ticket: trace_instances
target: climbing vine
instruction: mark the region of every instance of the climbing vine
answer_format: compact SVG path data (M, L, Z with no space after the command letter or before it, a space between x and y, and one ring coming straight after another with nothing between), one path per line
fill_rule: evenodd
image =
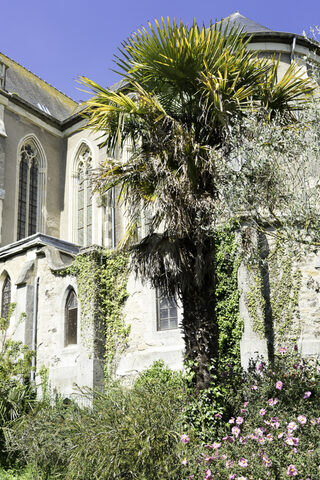
M237 277L238 270L241 260L238 253L239 249L236 240L236 225L227 225L218 230L216 238L216 311L219 328L219 344L221 361L227 363L240 364L240 340L242 335L243 325L239 311L239 295Z
M252 321L253 330L263 338L269 333L266 328L266 320L264 316L266 312L267 299L264 293L264 281L261 271L263 268L268 272L269 306L268 316L273 332L273 339L275 345L279 343L281 338L281 343L296 343L298 337L301 329L299 318L298 303L302 275L300 269L296 266L299 262L299 255L286 250L280 242L276 242L266 257L262 261L257 259L255 263L250 266L253 278L253 282L249 291L246 295L246 301L248 310ZM263 261L263 267L261 267Z
M60 273L64 275L73 275L77 278L78 292L81 310L81 328L82 340L90 353L93 349L93 340L103 348L105 360L105 374L109 376L114 366L114 360L124 347L130 331L130 326L126 325L122 310L128 294L126 289L128 278L128 254L123 252L115 252L96 247L94 247L76 256L72 265Z

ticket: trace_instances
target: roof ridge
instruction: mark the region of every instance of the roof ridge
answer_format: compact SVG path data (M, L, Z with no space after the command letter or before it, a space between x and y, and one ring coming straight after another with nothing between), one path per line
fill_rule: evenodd
M22 65L21 64L10 57L1 52L0 51L0 55L11 61L17 65L21 68L34 76L44 83L58 92L73 102L77 105L79 105L79 102L78 102L57 88L55 87L45 80L38 75L33 72Z

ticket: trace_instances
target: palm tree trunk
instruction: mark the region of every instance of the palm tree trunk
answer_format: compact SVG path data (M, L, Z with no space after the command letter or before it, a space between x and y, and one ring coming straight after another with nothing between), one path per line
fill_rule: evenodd
M215 311L216 303L215 287L216 283L215 278L215 248L211 241L205 253L202 247L201 257L205 259L205 272L201 272L203 275L200 285L197 279L197 257L194 261L194 269L192 274L186 272L184 284L181 287L181 295L184 312L182 324L186 349L186 360L192 361L192 367L195 373L195 385L198 391L209 387L210 383L210 366L213 360L217 362L219 355L218 340L219 342L219 330Z

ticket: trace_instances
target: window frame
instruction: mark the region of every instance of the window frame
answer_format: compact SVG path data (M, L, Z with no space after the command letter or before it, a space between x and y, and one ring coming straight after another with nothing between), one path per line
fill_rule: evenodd
M38 232L45 232L45 209L44 209L46 194L46 179L47 163L44 151L38 139L33 135L28 135L21 140L18 147L17 165L16 200L15 235L16 240L21 240Z
M94 204L93 199L93 194L88 175L92 168L93 160L92 150L87 143L83 141L78 149L75 157L73 173L74 184L73 187L73 197L74 199L72 211L73 223L73 241L78 244L84 247L92 245L93 241L93 208ZM83 237L80 241L79 231L80 233L80 219L82 219L82 225ZM79 200L81 191L83 196L81 210Z
M165 295L164 295L158 290L156 290L156 306L157 326L157 330L158 332L163 331L168 331L175 330L179 328L179 323L178 306L176 301L174 297L169 297ZM176 316L175 314L176 322L175 326L170 326L170 320L171 318L169 313L168 320L168 327L164 329L161 325L161 307L160 303L162 299L166 299L167 301L172 302L172 304L176 310ZM173 307L168 307L171 308Z
M74 346L78 345L79 341L79 303L77 294L73 288L69 288L67 294L65 301L64 308L64 347ZM75 310L76 310L76 318L75 325L72 325L73 330L75 326L75 334L71 338L77 340L74 342L70 341L69 339L70 323L74 321L74 319L70 319L70 316L69 312ZM68 308L69 306L71 296L73 297L72 301L76 300L76 307L72 308Z
M9 274L6 274L6 275L3 282L1 292L1 317L6 319L7 320L8 318L12 294L12 283ZM8 284L9 284L9 301L4 304L4 299L5 289Z

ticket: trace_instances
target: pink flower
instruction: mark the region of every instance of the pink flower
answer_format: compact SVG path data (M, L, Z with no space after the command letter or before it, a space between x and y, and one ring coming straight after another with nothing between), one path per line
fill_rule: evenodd
M239 466L243 467L247 467L248 466L248 462L247 459L246 459L242 457L243 458L240 458L238 462Z
M211 470L209 469L208 468L205 472L204 480L212 480L213 477L212 476Z
M302 415L299 415L297 418L299 423L302 425L305 425L307 421L307 420L306 416Z
M247 480L247 478L243 476L241 476L237 478L239 479L237 480Z
M306 399L310 397L311 396L311 392L310 391L306 391L304 394L304 397L302 398Z
M256 428L255 430L255 434L258 436L262 436L263 434L263 429L259 427L260 428Z
M282 390L283 384L281 381L277 381L275 387L276 389L281 390Z
M287 349L284 347L280 347L279 349L279 353L283 355L287 352Z
M295 437L288 436L286 440L285 439L285 443L286 443L291 446L297 446L299 442L299 438Z
M233 464L233 461L231 460L227 460L225 466L226 464L226 468L231 468Z
M238 418L237 416L236 423L237 425L241 425L243 422L243 418L239 416Z
M263 457L263 460L264 464L267 468L271 467L272 463L272 462L269 458L265 457Z
M257 385L252 385L251 388L251 390L256 391L258 389Z
M291 432L295 431L298 427L298 425L294 422L290 422L287 427L288 431Z
M273 406L277 404L278 403L278 399L276 398L272 399L272 398L268 400L268 404L271 406Z
M230 424L234 424L235 422L235 420L233 416L232 419L231 417L228 423Z
M217 413L216 412L215 417L221 419L222 417L223 416L219 413Z
M286 434L284 432L280 432L282 433L278 434L278 439L280 439Z
M267 440L272 441L273 441L273 435L270 433L266 435Z
M185 457L181 462L182 465L187 465L187 460Z
M243 403L243 407L246 408L247 407L249 402L247 401Z
M214 442L211 447L214 449L217 449L221 447L221 443L215 442Z
M259 412L260 415L263 416L266 414L266 410L264 409L260 409Z
M236 426L232 427L232 434L236 437L238 437L240 433L240 428Z
M263 362L259 362L256 367L256 371L259 372L262 370L264 365Z
M292 464L288 466L287 475L292 476L296 476L298 474L297 469L294 465L292 465Z
M230 474L229 476L229 480L233 480L236 479L236 474Z
M182 436L181 434L180 441L185 444L189 443L190 439L186 434L183 434Z

